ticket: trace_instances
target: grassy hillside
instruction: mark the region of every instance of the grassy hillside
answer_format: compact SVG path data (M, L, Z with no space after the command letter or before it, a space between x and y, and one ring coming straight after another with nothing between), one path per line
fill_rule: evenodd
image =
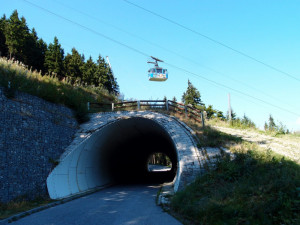
M204 149L207 147L225 147L235 154L235 158L232 161L227 155L221 156L214 168L207 168L210 170L203 176L198 178L191 184L183 190L171 197L170 212L178 218L185 224L267 224L300 224L300 165L268 149L262 148L256 143L242 140L242 138L223 133L209 126L202 128L199 124L186 120L185 122L195 130L200 142L199 147Z
M87 102L92 102L107 103L116 101L116 96L109 94L107 90L89 86L72 86L68 80L60 81L54 76L44 75L42 76L40 72L28 70L25 65L19 62L15 62L11 60L7 60L6 58L0 58L0 86L5 87L5 92L8 98L13 98L16 90L24 92L41 98L54 103L62 104L73 109L75 113L75 115L79 122L83 122L87 120ZM9 86L9 81L10 83L10 89Z

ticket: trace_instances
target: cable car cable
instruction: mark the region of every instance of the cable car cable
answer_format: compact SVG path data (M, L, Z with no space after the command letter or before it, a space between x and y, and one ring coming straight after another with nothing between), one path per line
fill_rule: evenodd
M22 0L25 2L39 9L47 12L62 19L82 28L93 33L111 41L122 46L127 48L140 54L147 57L152 57L147 54L141 51L123 43L118 41L103 34L85 26L78 23L62 16L55 13L51 11L33 3L27 0ZM183 68L164 62L167 65L192 75L203 79L212 83L226 88L241 94L245 96L249 97L274 107L283 111L289 112L291 114L298 116L300 116L300 114L291 111L275 105L266 101L243 92L217 82L209 79L203 76L189 71Z
M286 72L273 66L247 54L230 46L212 38L197 31L190 28L175 21L156 13L143 7L131 2L127 0L122 0L125 2L129 4L145 11L160 18L169 22L173 24L191 32L197 35L205 38L209 40L214 43L224 47L245 57L250 59L271 69L278 72L295 80L299 82L300 82L300 78L294 76L289 73Z
M169 66L190 74L194 76L198 77L214 84L218 85L231 90L238 93L251 98L257 100L266 104L272 106L276 108L287 112L294 115L299 116L300 116L300 114L294 112L281 107L273 104L261 99L248 94L238 90L230 87L226 85L220 83L207 78L203 76L189 71L183 68L170 64L165 62L165 64Z
M106 22L96 17L82 11L69 6L60 2L56 0L53 0L57 3L63 6L81 14L95 20L113 28L121 32L126 33L126 34L141 40L147 43L170 53L193 63L197 65L213 72L217 74L223 75L237 83L241 84L253 90L257 91L270 98L274 100L280 101L284 103L289 106L294 107L294 106L277 97L275 97L261 90L243 82L216 70L207 66L203 65L196 61L188 57L182 55L172 50L166 48L150 41L143 38L135 34L129 32L112 24Z
M25 2L33 6L49 13L56 16L73 24L91 32L104 38L122 46L132 50L144 56L148 57L150 56L142 52L137 49L127 45L101 33L94 30L76 22L69 19L53 12L40 6L33 3L29 1L25 0L22 0Z

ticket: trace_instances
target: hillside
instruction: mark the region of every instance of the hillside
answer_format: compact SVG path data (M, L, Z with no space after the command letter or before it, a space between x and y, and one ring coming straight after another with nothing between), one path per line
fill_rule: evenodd
M189 126L193 128L197 135L200 143L199 150L204 153L211 163L206 167L207 172L198 178L183 190L173 195L168 194L163 196L170 200L163 202L164 208L185 224L282 224L300 224L300 167L299 163L300 149L300 140L299 136L290 134L286 135L273 135L254 129L239 129L226 126L207 125L204 129L198 124L191 121L185 121ZM224 154L224 147L230 151L233 155ZM215 155L211 158L211 152Z
M64 105L74 110L76 118L79 122L83 122L87 120L87 102L107 103L116 101L116 96L109 93L105 88L83 85L73 85L68 79L60 80L55 76L47 75L43 75L39 72L30 70L23 64L17 61L9 60L5 58L0 58L0 86L5 88L6 97L13 98L16 90L19 91L30 94L51 102Z
M277 137L278 136L272 136L264 134L261 134L263 133L252 130L247 130L230 128L226 127L216 126L211 126L214 128L224 133L239 137L246 141L257 144L258 146L263 148L266 149L270 149L275 152L288 158L300 164L300 137L291 135L285 135Z

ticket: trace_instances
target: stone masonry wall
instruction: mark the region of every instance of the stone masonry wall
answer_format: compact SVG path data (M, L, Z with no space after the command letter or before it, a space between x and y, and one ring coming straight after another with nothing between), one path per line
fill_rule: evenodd
M53 168L55 163L68 145L72 142L73 137L77 130L78 126L71 110L61 105L57 105L27 94L17 92L13 99L7 99L2 88L0 88L0 202L7 202L21 196L31 199L40 195L44 196L47 195L46 178Z

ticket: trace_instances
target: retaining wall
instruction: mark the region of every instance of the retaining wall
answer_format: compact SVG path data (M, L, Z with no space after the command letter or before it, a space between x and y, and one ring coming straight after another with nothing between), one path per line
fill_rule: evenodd
M0 87L0 202L7 202L21 196L31 199L41 195L43 196L48 195L46 184L46 178L53 168L56 161L73 140L73 137L77 130L78 125L73 115L72 110L61 105L54 104L24 93L16 92L14 98L8 99L4 94L4 89Z

